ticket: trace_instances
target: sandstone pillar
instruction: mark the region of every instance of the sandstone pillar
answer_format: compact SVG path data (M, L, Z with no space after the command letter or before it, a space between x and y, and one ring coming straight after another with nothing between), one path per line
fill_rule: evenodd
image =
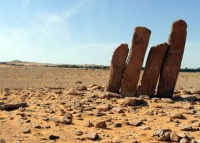
M168 44L169 46L167 51L166 56L161 69L160 80L159 79L158 89L157 93L159 97L166 98L170 98L174 95L173 94L177 79L180 69L182 58L184 51L184 49L186 38L187 31L186 33L187 26L186 22L182 20L176 20L172 25L171 32L168 40Z
M113 54L109 70L109 77L108 82L106 86L106 91L110 92L119 93L119 88L120 90L122 80L125 67L126 60L128 55L128 50L129 52L128 45L126 44L122 44L117 48L116 48Z
M147 95L151 97L153 95L156 88L157 83L159 76L161 67L166 53L167 47L168 49L168 45L167 43L163 43L152 47L151 48L149 52L145 67L141 82L141 85L138 87L137 96L142 95Z
M137 85L138 83L139 77L143 62L145 53L148 45L151 32L150 30L144 27L136 27L134 32L132 42L132 46L130 51L129 56L126 67L125 66L124 76L122 82L120 93L123 96L136 96Z

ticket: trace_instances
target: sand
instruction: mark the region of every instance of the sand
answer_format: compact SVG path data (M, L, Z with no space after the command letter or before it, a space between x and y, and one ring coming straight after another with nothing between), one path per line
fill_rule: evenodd
M0 110L0 142L12 143L38 143L42 142L46 143L53 142L59 143L74 142L117 142L130 143L135 141L140 142L158 142L152 135L155 129L163 128L179 133L188 132L191 139L200 140L200 133L198 123L200 111L200 102L185 100L178 98L171 103L154 98L152 99L144 99L142 104L135 106L128 106L124 104L124 98L102 98L104 88L107 80L108 70L86 69L75 69L48 67L20 66L0 66L0 104L17 103L23 102L28 106L11 109ZM176 96L180 97L185 94L193 96L199 97L198 90L200 90L200 73L180 73L178 79L176 87ZM61 122L66 113L72 115L72 121L68 124ZM95 125L101 121L106 121L107 128L96 128ZM86 137L90 132L97 133L98 136L92 141ZM132 125L128 125L133 120L138 120L142 122L139 126ZM191 126L191 130L187 131L181 131L183 125ZM183 115L183 119L172 119L173 115L179 114ZM94 125L90 127L85 126L89 120ZM83 135L77 135L78 130Z

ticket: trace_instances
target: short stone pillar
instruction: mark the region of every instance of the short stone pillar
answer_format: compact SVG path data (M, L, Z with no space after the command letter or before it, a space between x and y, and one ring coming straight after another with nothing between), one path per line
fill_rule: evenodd
M159 97L166 98L172 98L178 76L180 69L182 59L184 51L185 44L187 32L186 33L187 26L186 22L182 20L176 20L172 25L171 32L168 41L168 48L165 59L162 66L161 71L157 94Z
M109 69L109 72L108 83L107 83L105 91L117 93L119 93L119 88L120 90L122 80L125 67L126 61L128 54L129 48L128 50L128 45L126 44L122 44L117 48L116 48L113 54L111 62Z
M133 36L131 50L130 50L128 59L127 64L125 68L124 75L121 86L120 93L123 96L136 96L137 87L141 69L146 51L148 45L151 32L150 30L144 27L136 27Z
M167 48L168 48L168 44L167 43L163 43L152 47L151 48L149 52L145 67L141 82L141 85L138 87L137 96L142 95L147 95L151 97L154 94L156 87L160 72L161 68L166 52Z

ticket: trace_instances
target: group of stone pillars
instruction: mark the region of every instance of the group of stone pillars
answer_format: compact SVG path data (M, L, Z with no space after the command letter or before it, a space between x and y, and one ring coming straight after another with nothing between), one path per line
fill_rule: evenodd
M174 90L179 72L185 45L186 36L187 32L186 33L187 26L186 22L182 20L176 20L172 25L170 36L169 35L168 43L164 43L151 47L147 60L143 75L141 82L141 85L138 86L139 77L141 71L144 58L148 45L151 32L150 30L144 27L136 27L133 36L132 45L129 53L128 44L122 44L117 48L115 50L113 54L109 70L109 77L107 85L105 90L109 92L119 93L123 96L130 96L132 97L142 95L146 95L150 96L154 95L157 83L158 81L157 96L163 98L172 98Z

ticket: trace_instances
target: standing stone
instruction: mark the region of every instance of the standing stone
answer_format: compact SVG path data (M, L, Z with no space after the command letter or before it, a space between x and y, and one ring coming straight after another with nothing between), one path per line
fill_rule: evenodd
M168 45L167 43L164 43L151 47L147 60L143 75L142 77L141 84L138 88L137 95L145 95L152 96L154 94L156 87L160 72L161 67L166 53L167 47L168 49Z
M121 84L122 80L125 67L126 60L128 55L128 50L129 52L128 45L126 44L122 44L117 48L116 48L113 54L109 70L109 79L106 87L106 91L110 92L119 93L119 91Z
M124 76L122 82L120 94L124 96L135 96L136 94L137 86L141 69L142 67L143 62L145 53L148 45L151 32L150 30L144 27L136 27L134 32L132 42L132 46L130 51L129 56L126 67L124 72Z
M168 48L165 59L162 66L161 71L157 94L159 97L166 98L172 98L174 90L178 76L180 69L182 58L184 51L184 49L186 38L187 31L186 33L187 26L186 22L182 20L176 20L172 25L171 32L168 41Z

